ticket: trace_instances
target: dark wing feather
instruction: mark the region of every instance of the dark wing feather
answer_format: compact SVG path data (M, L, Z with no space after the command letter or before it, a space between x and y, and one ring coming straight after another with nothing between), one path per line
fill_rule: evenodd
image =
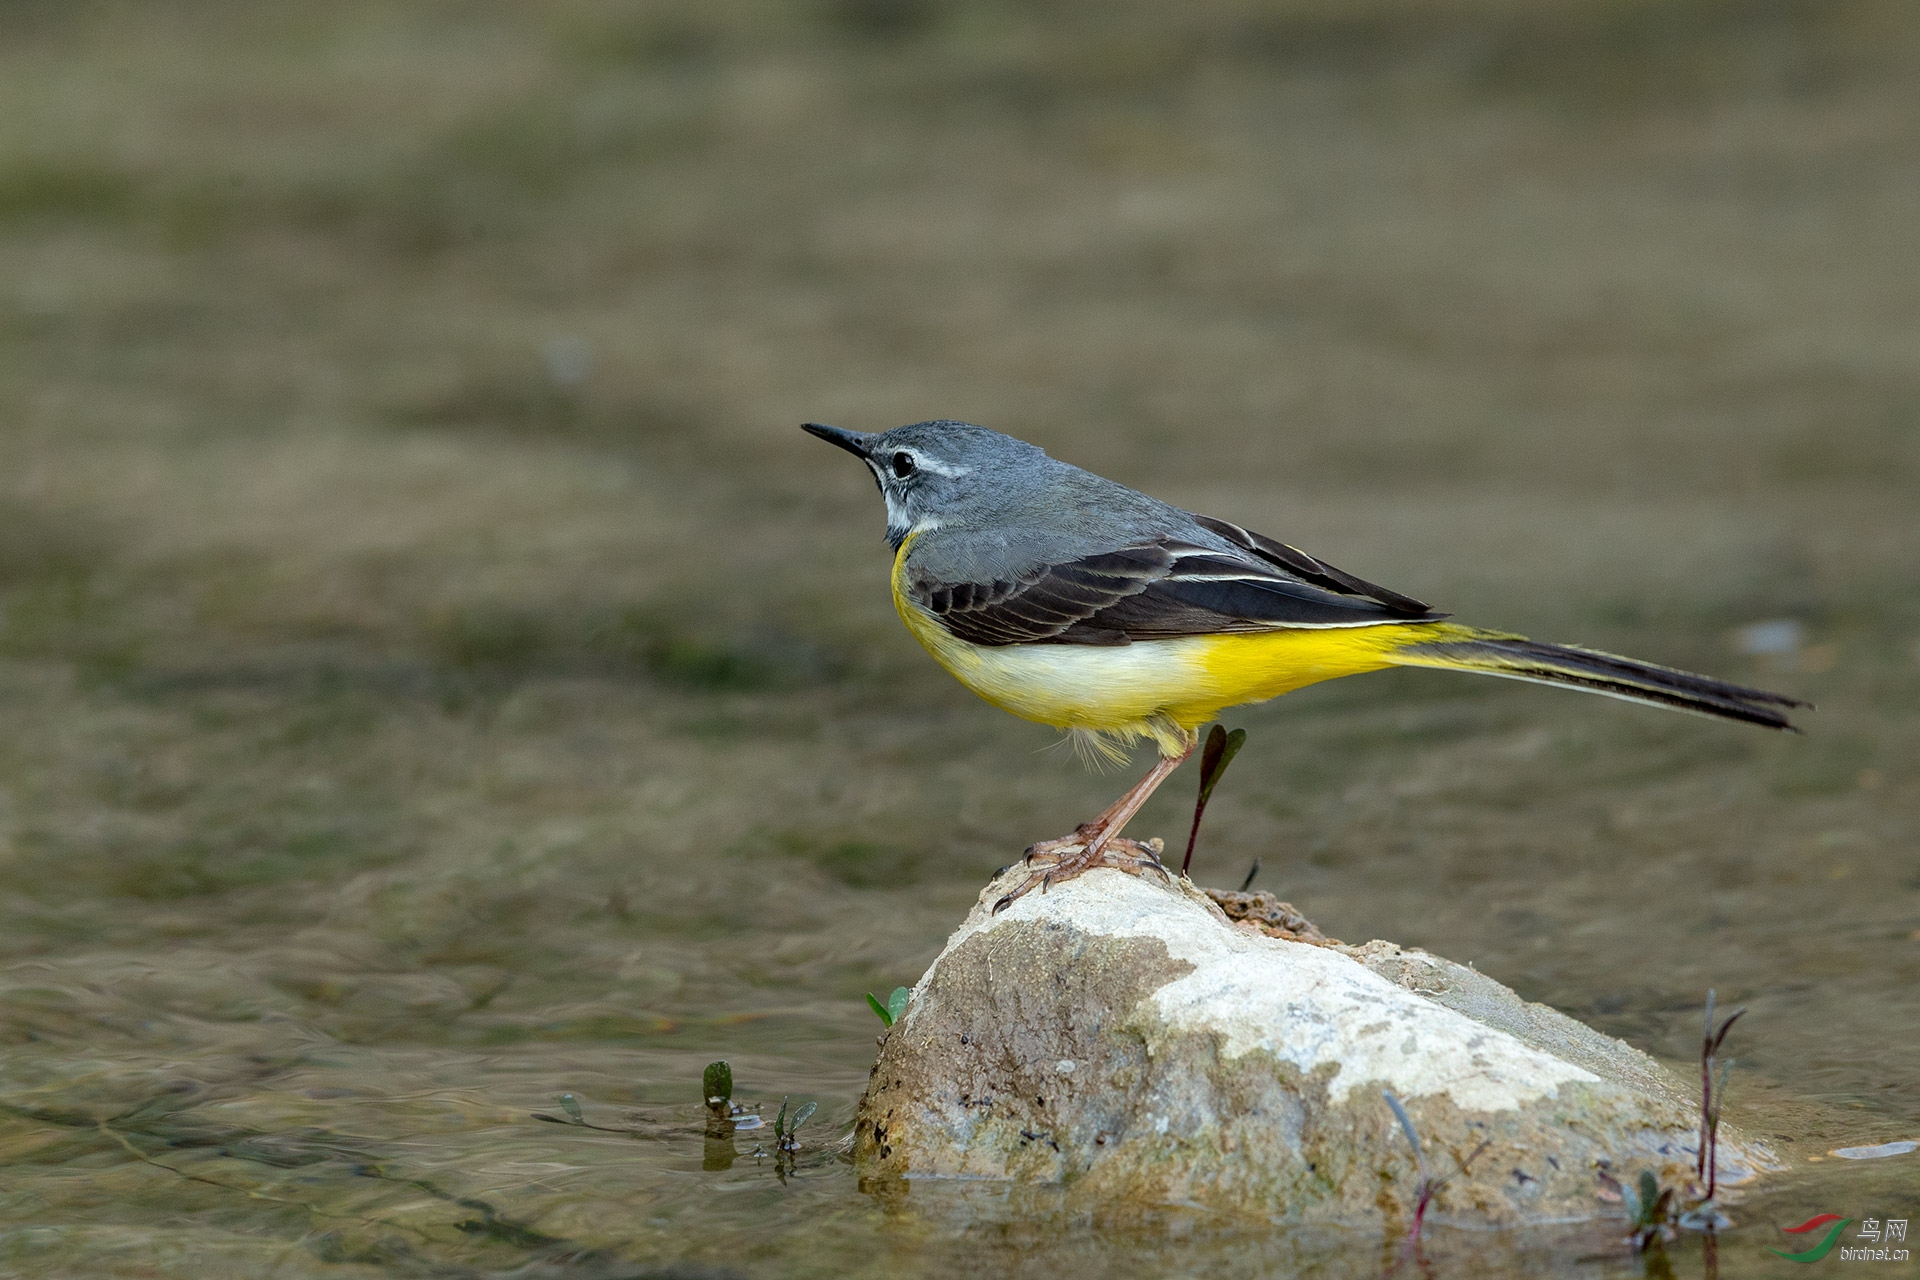
M1249 552L1243 557L1167 538L1032 571L1017 580L952 584L910 578L907 595L959 639L987 647L1031 642L1121 646L1135 640L1300 627L1340 627L1438 618L1422 603L1361 581L1296 551L1222 522L1203 519L1202 524Z
M1266 561L1282 568L1306 581L1338 593L1356 595L1376 601L1388 608L1409 614L1427 614L1430 607L1425 603L1355 577L1284 544L1216 518L1196 515L1194 519L1203 527Z
M1038 569L1017 580L986 583L942 584L917 579L909 581L908 597L937 617L952 635L978 645L1001 645L1047 641L1114 645L1127 644L1131 638L1124 631L1103 627L1093 620L1119 601L1136 596L1169 574L1176 557L1164 545L1148 544Z

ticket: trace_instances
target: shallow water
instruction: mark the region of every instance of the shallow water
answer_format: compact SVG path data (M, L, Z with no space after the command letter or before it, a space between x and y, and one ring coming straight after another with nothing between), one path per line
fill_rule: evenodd
M868 429L939 413L975 418L1185 505L1240 520L1462 617L1775 686L1821 704L1792 738L1498 682L1405 671L1341 682L1228 717L1251 737L1210 807L1197 878L1275 889L1336 936L1427 945L1689 1070L1705 990L1743 1006L1728 1121L1772 1139L1788 1170L1740 1203L1718 1249L1724 1275L1800 1274L1765 1251L1812 1214L1920 1218L1920 1154L1849 1163L1829 1150L1920 1136L1920 578L1920 277L1909 235L1919 129L1902 76L1920 32L1902 9L1779 6L1678 22L1678 7L1448 10L1413 28L1374 8L1344 20L1289 6L915 17L915 6L285 10L215 4L8 12L0 57L0 565L0 1268L22 1275L1654 1275L1606 1222L1495 1236L1439 1221L1414 1259L1370 1225L1311 1231L1169 1208L1089 1221L1036 1187L863 1185L839 1155L880 1029L862 996L915 980L994 867L1096 810L1121 787L947 681L891 618L877 498L847 459L793 429L808 418ZM698 1081L722 1057L746 1102L819 1101L795 1160L706 1139ZM1137 821L1141 834L1183 831L1193 782L1180 775ZM604 1131L541 1121L569 1092ZM1670 1246L1673 1274L1704 1274L1700 1240Z

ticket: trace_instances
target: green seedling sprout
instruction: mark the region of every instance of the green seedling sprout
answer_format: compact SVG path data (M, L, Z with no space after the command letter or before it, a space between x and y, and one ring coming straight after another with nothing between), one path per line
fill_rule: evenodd
M1629 1241L1636 1253L1643 1253L1671 1237L1684 1216L1675 1213L1677 1195L1674 1187L1662 1187L1654 1171L1642 1170L1633 1186L1622 1184L1603 1168L1598 1174L1599 1181L1619 1198L1626 1210L1630 1228Z
M911 996L911 988L903 986L895 988L884 1005L872 992L866 993L866 1002L887 1028L891 1028L904 1012Z
M703 1072L702 1091L713 1125L723 1127L728 1132L758 1128L763 1122L757 1111L757 1105L752 1111L732 1100L734 1082L730 1066L726 1061L717 1061L707 1066Z
M1654 1172L1643 1169L1634 1187L1623 1186L1603 1172L1602 1180L1617 1189L1627 1210L1631 1229L1630 1239L1636 1252L1645 1252L1669 1234L1673 1221L1674 1188L1662 1188Z
M724 1117L730 1113L733 1088L733 1077L729 1062L722 1060L710 1064L704 1069L702 1081L702 1092L706 1107L717 1116Z
M1187 874L1192 858L1203 813L1217 782L1247 739L1244 728L1227 732L1222 725L1216 723L1210 729L1202 751L1199 786L1189 838L1182 867L1183 876Z
M788 1121L788 1097L783 1097L781 1108L775 1122L777 1151L789 1153L797 1151L798 1143L795 1135L798 1128L814 1115L817 1109L817 1102L810 1101L803 1104L794 1111L792 1120Z
M1261 868L1261 860L1257 856L1252 862L1239 888L1239 892L1244 893L1248 892Z

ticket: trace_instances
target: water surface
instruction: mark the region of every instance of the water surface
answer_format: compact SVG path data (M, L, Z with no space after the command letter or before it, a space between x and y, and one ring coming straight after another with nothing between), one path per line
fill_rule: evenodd
M1486 680L1405 671L1344 681L1230 717L1251 739L1210 808L1197 877L1233 885L1249 866L1335 936L1428 946L1687 1069L1706 989L1752 1010L1734 1033L1731 1121L1770 1137L1788 1165L1719 1244L1729 1275L1799 1274L1765 1252L1807 1216L1920 1218L1920 1156L1845 1163L1827 1150L1920 1136L1920 593L1920 276L1910 238L1920 128L1904 77L1920 32L1900 8L1478 5L1427 16L1222 3L1129 11L895 5L626 7L588 3L436 9L175 4L103 11L15 6L0 51L0 951L0 1261L20 1276L1641 1275L1609 1223L1496 1236L1438 1224L1422 1259L1401 1260L1377 1227L1309 1231L1169 1209L1088 1221L1040 1188L863 1186L839 1154L880 1028L862 997L916 979L994 867L1099 809L1119 788L933 669L890 615L878 499L850 461L794 429L804 419L870 430L936 414L981 420L1174 501L1249 524L1462 617L1770 685L1820 703L1795 738ZM722 1057L746 1102L819 1101L794 1162L704 1137L699 1073ZM1139 819L1141 834L1183 831L1193 782L1178 776ZM605 1132L533 1120L569 1092ZM1704 1272L1698 1240L1673 1246L1674 1274Z

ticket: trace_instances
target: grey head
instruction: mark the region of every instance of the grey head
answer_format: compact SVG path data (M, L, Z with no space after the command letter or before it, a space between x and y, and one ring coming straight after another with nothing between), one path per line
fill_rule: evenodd
M803 429L860 457L874 476L887 506L887 541L897 550L910 534L922 534L911 552L916 564L945 581L990 581L1019 575L1039 565L1062 563L1173 533L1210 546L1219 539L1199 528L1188 513L1051 457L1039 447L980 426L952 420L932 420L869 435L809 422Z
M803 424L803 429L860 457L873 474L886 505L888 542L896 548L909 534L944 527L968 527L994 515L995 498L1006 494L1010 487L1023 489L1058 466L1038 447L980 426L952 420L933 420L899 427L883 433L866 434L814 423Z

